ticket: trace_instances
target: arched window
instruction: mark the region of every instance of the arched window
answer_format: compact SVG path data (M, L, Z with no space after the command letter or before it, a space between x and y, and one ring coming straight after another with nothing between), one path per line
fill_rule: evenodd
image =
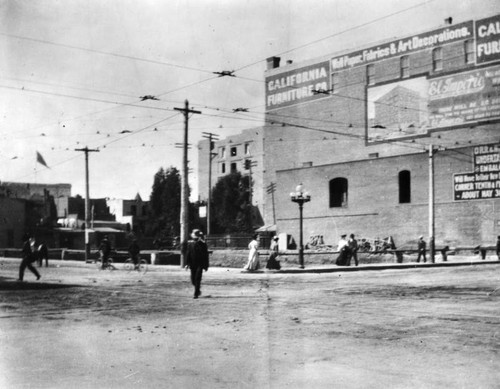
M347 206L348 194L348 180L345 178L339 177L333 179L329 181L330 203L330 207L343 207Z
M402 170L404 171L399 172L398 181L399 179L399 203L410 203L411 201L411 178L410 171L406 170Z

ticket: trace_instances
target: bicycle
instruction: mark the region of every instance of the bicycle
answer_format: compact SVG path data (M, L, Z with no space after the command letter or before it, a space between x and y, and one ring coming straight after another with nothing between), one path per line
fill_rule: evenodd
M96 261L94 262L96 266L99 270L109 270L107 271L117 270L117 269L113 264L113 259L112 257L108 257L107 261L103 263L102 253L99 258L94 260Z
M139 273L144 274L147 272L148 268L148 264L146 260L144 259L139 259L138 263L136 266L132 258L128 258L125 262L124 265L124 269L130 272L133 270L137 270Z

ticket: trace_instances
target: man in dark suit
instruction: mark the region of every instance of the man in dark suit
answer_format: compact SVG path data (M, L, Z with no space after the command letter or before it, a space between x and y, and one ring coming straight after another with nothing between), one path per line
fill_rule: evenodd
M18 281L23 281L25 269L28 268L37 278L38 281L41 277L37 270L32 264L34 262L37 260L31 248L30 238L30 234L24 234L23 238L22 259L19 270L19 277Z
M186 250L186 267L190 268L191 274L191 281L195 289L193 298L197 299L201 294L201 283L203 270L207 271L209 266L209 256L206 243L200 239L201 235L201 231L197 229L194 229L191 235L192 240L188 242Z
M418 246L418 252L417 263L420 262L420 258L423 257L423 261L425 264L426 260L426 243L423 238L423 236L421 236L419 237Z

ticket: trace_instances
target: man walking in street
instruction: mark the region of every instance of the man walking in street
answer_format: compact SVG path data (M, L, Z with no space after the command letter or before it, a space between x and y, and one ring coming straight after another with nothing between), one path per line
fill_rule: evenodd
M209 266L209 256L206 243L200 239L201 231L197 229L194 229L191 235L192 240L188 242L186 250L186 267L190 268L191 276L191 281L195 289L193 298L197 299L201 294L201 283L203 270L207 271Z
M18 281L23 281L25 269L28 268L37 278L38 281L41 277L39 273L33 265L32 263L36 261L37 257L34 257L35 253L32 252L30 238L29 234L25 234L23 238L22 259L19 270L19 277Z

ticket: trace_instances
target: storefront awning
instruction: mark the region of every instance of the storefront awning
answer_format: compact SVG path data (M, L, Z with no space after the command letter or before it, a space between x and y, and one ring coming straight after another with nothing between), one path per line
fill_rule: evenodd
M256 232L276 232L276 225L274 224L272 225L266 225L259 228L254 231Z

